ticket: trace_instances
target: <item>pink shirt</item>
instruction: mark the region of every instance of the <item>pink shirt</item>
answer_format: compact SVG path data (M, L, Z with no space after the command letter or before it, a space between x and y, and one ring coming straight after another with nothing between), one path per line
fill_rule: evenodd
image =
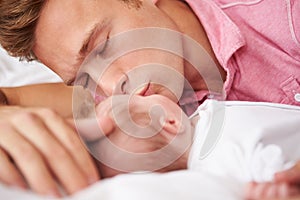
M298 105L300 106L300 1L294 0L190 0L186 0L200 20L205 29L213 49L219 62L227 72L227 79L224 85L226 100L262 101ZM205 96L202 91L198 99L199 100Z

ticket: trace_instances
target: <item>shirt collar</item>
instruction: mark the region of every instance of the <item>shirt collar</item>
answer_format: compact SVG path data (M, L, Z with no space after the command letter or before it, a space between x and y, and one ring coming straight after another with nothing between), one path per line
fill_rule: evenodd
M229 17L228 15L224 13L222 9L212 0L186 0L186 1L197 16L201 22L201 23L205 30L213 49L216 56L221 65L224 67L227 65L228 61L232 56L238 49L246 44L245 39L240 30L236 25Z

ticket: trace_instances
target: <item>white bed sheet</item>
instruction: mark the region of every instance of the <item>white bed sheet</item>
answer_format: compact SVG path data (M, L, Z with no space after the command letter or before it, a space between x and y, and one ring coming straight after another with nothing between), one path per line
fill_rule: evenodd
M6 51L0 46L0 87L9 87L26 85L31 84L51 82L61 82L61 79L52 71L40 63L34 61L29 63L24 61L20 62L18 58L14 58L8 55Z
M113 200L141 200L139 199L148 200L198 200L202 199L205 200L237 200L242 199L243 184L241 184L233 180L226 179L204 173L195 172L186 170L162 174L133 174L121 175L114 178L103 180L72 196L63 198L67 200L92 200L96 199ZM15 200L19 199L26 200L32 200L52 199L50 198L42 197L35 194L1 186L0 189L1 199L8 199Z

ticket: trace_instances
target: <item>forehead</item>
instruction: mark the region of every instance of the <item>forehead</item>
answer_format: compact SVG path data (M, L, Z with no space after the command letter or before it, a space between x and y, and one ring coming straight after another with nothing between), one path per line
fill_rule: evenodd
M85 1L79 0L51 0L46 2L39 19L35 34L35 45L33 50L40 60L58 74L65 74L66 76L71 76L76 70L76 65L77 63L76 56L81 47L83 41L88 33L93 27L97 23L109 13L113 9L108 7L108 2L107 0L89 0ZM110 2L117 2L115 1L108 1Z

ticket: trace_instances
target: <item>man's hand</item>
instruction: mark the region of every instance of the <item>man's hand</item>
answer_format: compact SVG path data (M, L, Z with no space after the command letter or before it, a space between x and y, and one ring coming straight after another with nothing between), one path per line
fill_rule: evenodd
M246 195L246 199L254 200L267 199L273 199L271 200L277 199L296 200L296 199L300 200L300 160L296 165L289 169L275 174L274 178L274 182L264 183L252 183L247 186Z
M278 182L283 182L294 185L294 186L298 186L299 193L300 191L300 161L293 166L293 167L287 170L280 172L276 174L275 175L275 181Z
M275 200L275 198L277 199L288 200L300 200L300 160L296 165L289 169L275 174L274 181L273 183L252 183L248 185L248 190L246 195L248 200L249 199L266 199L264 200L270 199Z
M3 105L7 105L7 101L6 96L0 88L0 106Z
M55 196L59 196L59 191L57 187L57 182L69 195L85 187L99 179L99 176L91 157L80 140L72 124L50 109L42 108L25 108L9 106L0 106L0 180L6 184L25 188L29 187L34 191L43 194Z
M265 200L270 199L268 200L283 199L287 199L291 198L291 199L297 195L300 195L298 188L296 186L287 184L287 183L268 182L260 183L254 183L254 182L247 185L245 195L245 199L250 200L260 200L264 199Z

